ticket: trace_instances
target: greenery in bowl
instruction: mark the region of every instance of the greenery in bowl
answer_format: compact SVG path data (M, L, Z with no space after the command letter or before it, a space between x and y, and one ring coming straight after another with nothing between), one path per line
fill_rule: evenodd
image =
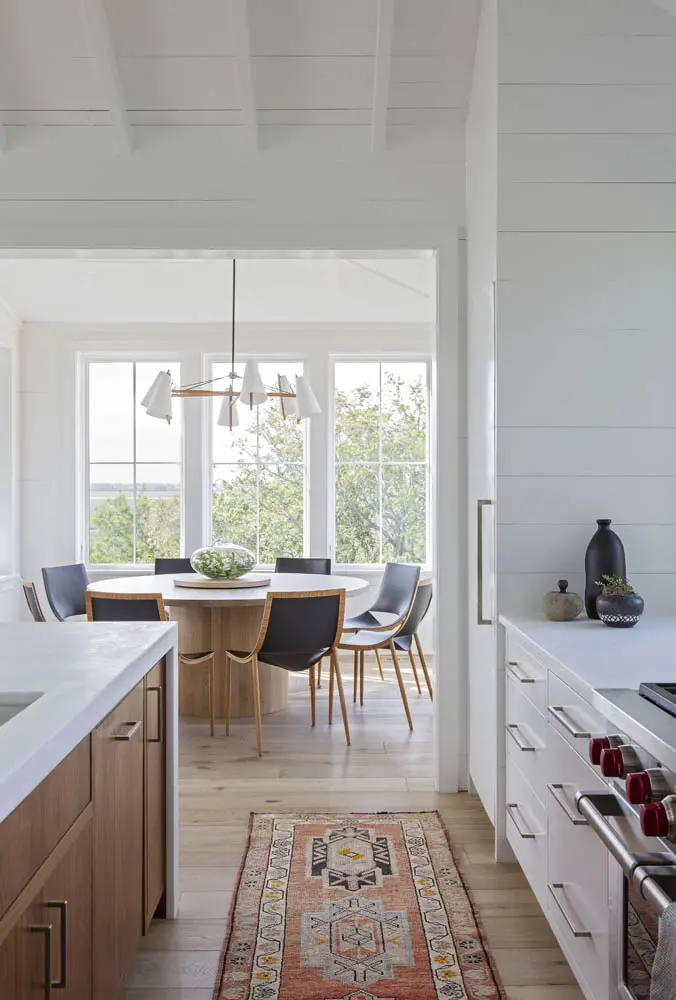
M214 545L197 550L191 557L192 568L198 573L212 579L221 579L232 580L237 579L253 569L255 562L255 555L244 547L233 544L216 542Z
M635 594L635 590L626 580L619 576L604 574L601 581L596 581L597 585L601 587L603 596L627 596Z

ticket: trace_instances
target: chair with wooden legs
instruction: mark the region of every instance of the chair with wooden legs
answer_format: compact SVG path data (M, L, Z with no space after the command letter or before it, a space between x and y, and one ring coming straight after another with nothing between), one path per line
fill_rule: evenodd
M87 591L86 598L87 620L92 621L120 622L143 621L151 621L164 622L168 620L163 599L161 594L134 595L126 594L113 594L91 591ZM208 668L210 723L210 734L214 737L215 729L215 661L213 649L194 653L178 652L179 665L207 664Z
M310 592L284 593L268 593L258 638L251 652L226 650L226 735L230 735L230 699L232 662L251 667L258 757L263 755L259 673L259 663L265 663L295 673L308 671L311 700L311 721L313 728L316 720L315 665L324 657L330 657L330 696L333 692L334 680L337 684L347 746L351 743L342 679L336 649L343 628L345 601L345 589Z
M414 642L418 653L430 699L433 700L433 690L426 661L418 633L419 628L430 607L433 589L431 580L419 583L411 611L402 629L393 640L396 649L408 654L418 692L422 694L417 670L413 648Z
M290 574L331 575L332 569L332 561L330 557L277 557L275 567L275 574ZM321 689L322 659L317 663L317 687Z
M29 610L35 623L45 623L46 619L40 603L34 582L30 581L22 580L22 587L25 599Z
M356 704L358 685L360 705L364 704L364 653L372 651L378 653L377 660L383 678L379 654L380 649L388 649L391 653L402 701L410 731L414 730L407 697L394 640L404 628L413 607L417 591L420 573L420 566L401 566L409 572L401 575L397 595L395 620L386 625L344 633L338 646L340 650L351 651L354 655L354 671L353 700ZM348 620L348 624L354 624L361 616Z

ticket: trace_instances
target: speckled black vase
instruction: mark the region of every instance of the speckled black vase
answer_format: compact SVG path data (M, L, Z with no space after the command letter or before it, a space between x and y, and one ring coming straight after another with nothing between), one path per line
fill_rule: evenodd
M605 575L616 576L626 580L626 562L624 548L622 542L616 533L610 529L611 519L597 519L598 529L592 537L587 548L585 558L585 572L586 576L585 593L585 605L587 616L591 619L599 620L599 615L596 608L596 600L601 592L600 582Z
M602 622L610 627L621 628L631 628L639 621L644 609L644 603L643 598L636 594L627 595L600 595L596 600L596 607L598 616Z

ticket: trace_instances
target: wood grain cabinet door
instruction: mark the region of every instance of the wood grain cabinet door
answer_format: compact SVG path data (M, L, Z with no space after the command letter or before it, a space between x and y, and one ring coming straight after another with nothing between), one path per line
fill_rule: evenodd
M165 703L165 664L161 660L145 678L144 777L145 785L144 808L144 933L147 929L163 898L165 887L166 859L166 801L165 784L166 780Z
M93 924L93 996L98 1000L118 1000L124 978L131 964L143 929L144 779L144 683L140 682L92 734L92 764L94 811L93 877L94 885Z

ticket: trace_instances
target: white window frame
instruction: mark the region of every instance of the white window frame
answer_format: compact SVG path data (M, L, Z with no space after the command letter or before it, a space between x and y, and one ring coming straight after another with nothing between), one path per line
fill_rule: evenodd
M213 454L213 437L212 400L208 399L203 437L205 443L203 470L205 525L205 544L213 543L213 469L215 464ZM310 525L312 514L310 501L312 468L308 421L302 421L301 426L303 433L304 474L303 485L304 520L303 527L303 556L309 555L310 539ZM286 364L295 363L303 366L303 371L307 373L308 359L302 356L301 352L283 355L270 352L251 354L237 353L238 368L242 369L246 362L251 360L261 364ZM218 364L229 364L230 356L226 354L211 354L204 356L205 379L213 379L213 365ZM274 564L256 563L261 570L270 571L274 569ZM270 400L262 406L274 406L280 404L275 400Z
M146 573L153 568L153 564L136 562L119 564L109 563L91 563L89 550L90 536L90 471L89 408L90 365L96 363L126 363L133 364L155 362L182 365L183 359L177 351L156 352L118 351L98 351L94 352L81 352L78 357L78 372L81 389L80 396L82 403L79 424L81 446L79 450L78 470L80 478L79 496L81 505L78 518L78 547L81 560L92 574L117 572L128 573ZM179 494L181 503L180 537L180 553L183 554L185 545L185 493L186 487L184 474L186 439L184 421L185 410L182 406L181 419L181 454L180 461L181 473ZM134 409L134 456L131 464L136 468L136 413Z
M335 436L336 414L335 391L335 375L336 365L342 363L366 364L371 363L387 364L400 362L425 364L426 373L427 433L426 476L426 487L427 501L425 543L426 557L422 569L431 571L433 562L432 540L433 508L434 503L432 466L431 457L434 452L432 417L432 400L433 356L427 352L405 352L399 351L362 354L347 354L331 353L329 357L330 370L329 391L328 453L329 457L327 489L329 550L333 559L334 570L338 572L373 573L382 572L385 563L340 563L335 560L336 546L336 459Z

